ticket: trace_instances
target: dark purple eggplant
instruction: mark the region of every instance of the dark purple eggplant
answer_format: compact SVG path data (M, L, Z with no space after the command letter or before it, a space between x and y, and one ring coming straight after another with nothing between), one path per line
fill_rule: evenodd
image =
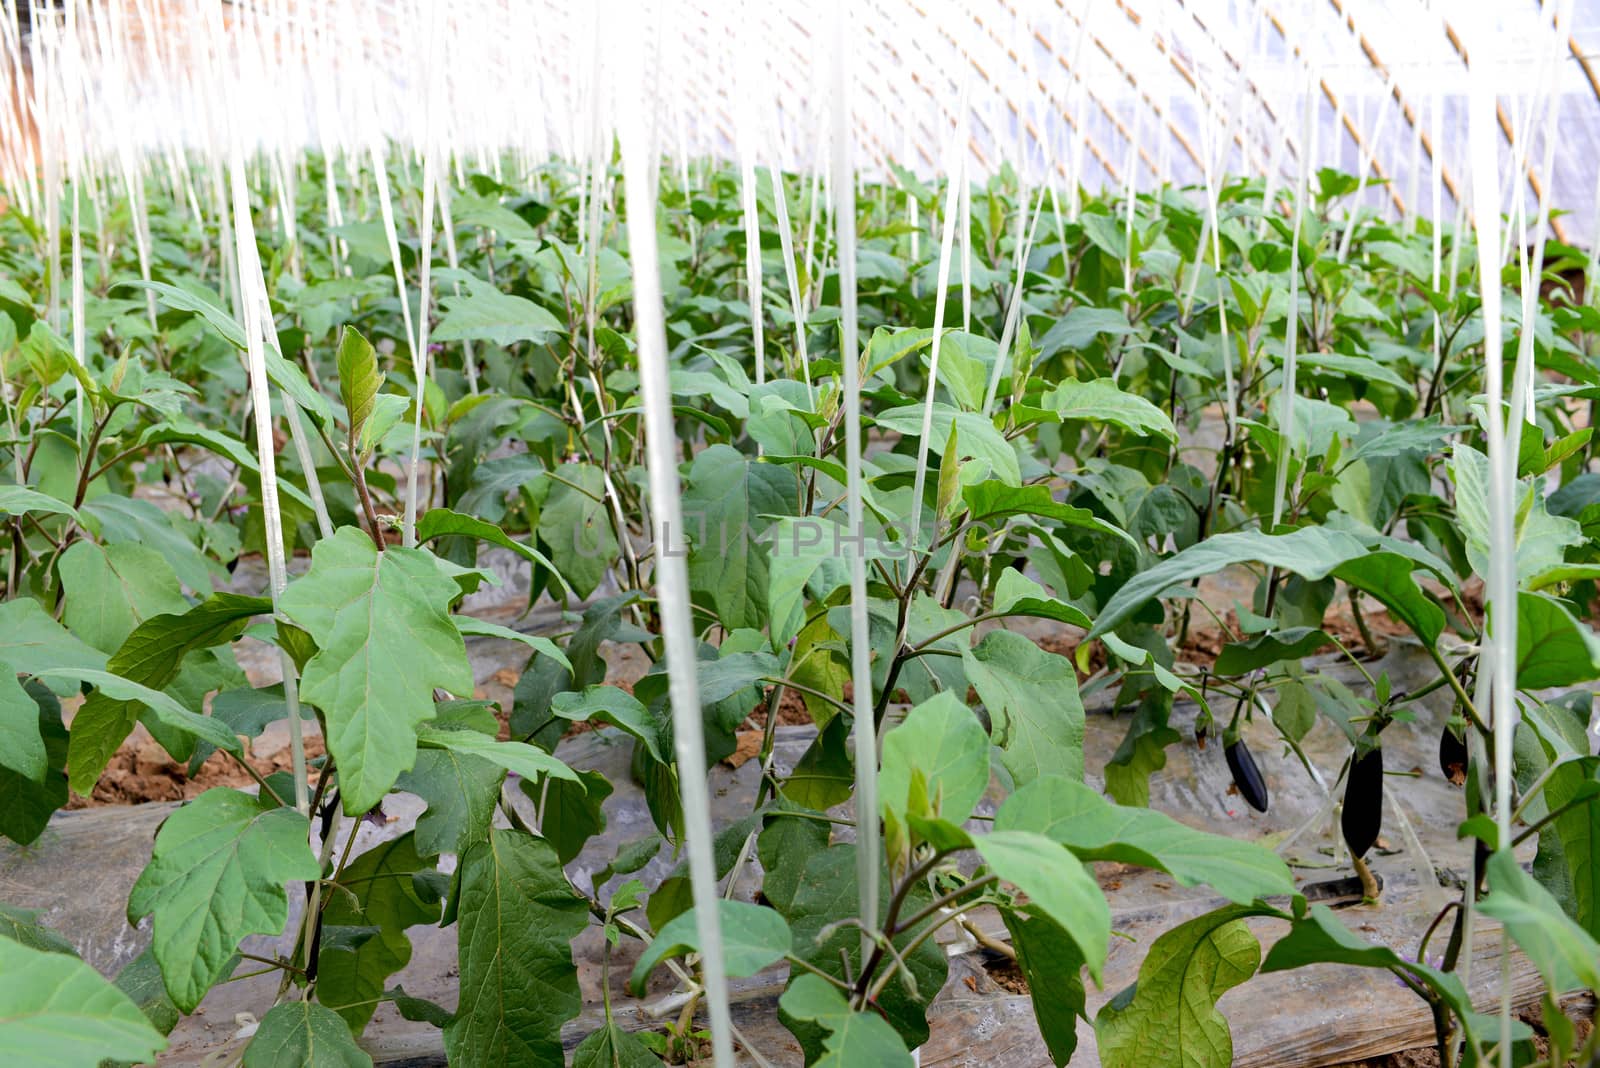
M1382 821L1383 791L1383 766L1382 749L1376 747L1355 758L1348 777L1341 821L1341 827L1346 843L1355 857L1364 857L1379 837Z
M1253 808L1264 813L1268 810L1269 796L1267 786L1246 743L1242 740L1237 740L1225 745L1225 757L1235 785L1243 799Z
M1459 786L1465 783L1469 757L1468 750L1464 737L1457 733L1456 728L1447 723L1442 730L1439 745L1439 763L1442 774L1451 784Z

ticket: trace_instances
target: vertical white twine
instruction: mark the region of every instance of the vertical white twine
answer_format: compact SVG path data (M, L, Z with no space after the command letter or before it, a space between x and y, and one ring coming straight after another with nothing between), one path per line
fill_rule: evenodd
M1475 60L1469 69L1469 142L1472 164L1472 210L1477 240L1484 340L1486 408L1484 413L1487 436L1489 477L1489 573L1487 577L1487 660L1491 674L1488 717L1493 730L1495 818L1502 844L1511 841L1511 793L1513 782L1513 734L1519 714L1515 701L1516 679L1517 602L1513 516L1516 483L1509 461L1503 407L1501 243L1499 205L1498 131L1496 123L1494 41L1484 32L1471 48ZM1500 1051L1502 1068L1512 1066L1510 953L1502 955L1500 1018Z
M696 922L716 1066L732 1066L731 1024L718 904L701 711L697 677L696 636L689 609L690 597L686 561L671 539L683 537L676 436L674 430L656 230L656 189L648 180L654 151L642 128L642 113L649 88L642 79L646 56L637 13L615 23L635 28L622 35L623 52L615 76L625 84L616 111L627 200L626 224L634 282L634 304L650 498L657 544L657 590L668 671L674 738ZM611 14L624 15L624 5L617 3Z
M865 566L865 528L862 496L860 404L860 378L856 278L856 212L851 113L850 0L834 0L833 131L833 181L841 311L840 331L846 438L847 510L854 540L849 560L855 775L856 850L858 889L858 917L862 925L862 950L864 957L874 945L871 934L878 926L880 883L880 831L878 822L877 739L872 688Z

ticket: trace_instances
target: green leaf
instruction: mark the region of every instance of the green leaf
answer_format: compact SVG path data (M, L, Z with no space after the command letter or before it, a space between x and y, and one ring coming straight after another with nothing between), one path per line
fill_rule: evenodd
M1137 434L1162 436L1174 443L1179 439L1176 430L1167 414L1145 398L1122 391L1112 379L1101 379L1085 382L1068 379L1062 381L1043 398L1044 407L1058 413L1063 422L1073 420L1113 424Z
M371 344L360 333L346 325L342 331L337 358L337 368L340 396L345 407L349 424L349 443L356 454L352 459L362 464L382 437L382 432L367 433L368 422L373 418L385 377L379 369L376 353ZM387 423L394 425L392 417Z
M880 1016L870 1012L853 1012L838 989L813 974L803 974L796 977L780 999L780 1008L792 1018L819 1024L828 1034L823 1041L824 1055L812 1062L813 1068L852 1068L863 1065L872 1065L876 1068L910 1068L915 1063L894 1028Z
M609 1020L604 1027L588 1035L573 1051L572 1068L658 1068L662 1062L636 1037Z
M522 779L520 785L523 792L538 808L541 815L540 828L544 836L556 848L559 861L563 866L576 859L589 839L605 831L606 821L602 805L614 788L602 773L594 771L578 771L575 781L556 778Z
M1542 794L1546 808L1551 812L1564 809L1541 835L1540 852L1545 853L1547 834L1558 843L1558 858L1570 887L1573 916L1592 938L1600 939L1600 758L1585 756L1578 759L1564 761L1552 769ZM1536 860L1535 873L1541 872Z
M562 574L578 597L585 598L594 592L619 554L619 547L605 503L605 475L599 467L585 463L568 463L550 472L551 486L538 518L538 535L549 546Z
M461 859L459 962L461 998L457 1016L444 1030L445 1049L452 1063L539 1068L564 1061L560 1026L580 1012L582 1002L569 942L588 926L587 903L569 888L552 845L521 832L495 829L486 841L472 847Z
M87 541L77 541L62 554L57 565L65 596L63 620L70 630L92 646L108 654L116 651L139 623L151 616L168 613L183 614L190 607L169 564L158 552L145 546L130 544L100 545Z
M241 351L248 347L245 331L238 321L220 306L220 299L208 291L203 295L161 282L130 280L122 282L118 286L144 288L155 292L160 302L168 307L197 314L226 341ZM304 372L284 358L274 345L265 346L264 355L268 378L315 418L321 426L331 422L331 409L326 400L312 388Z
M1056 520L1068 525L1111 535L1137 547L1137 542L1127 533L1096 516L1088 510L1056 502L1049 488L1043 485L1008 486L994 479L964 487L963 497L968 506L970 522L998 526L995 521L1016 516L1028 516Z
M688 561L691 590L709 600L725 628L763 628L767 619L770 553L759 537L772 525L774 516L789 515L795 511L798 488L794 472L787 467L753 461L729 446L718 444L697 454L690 468L682 503L686 537L690 546Z
M57 514L78 518L78 512L65 502L20 485L0 485L0 515Z
M397 787L423 798L428 807L416 824L417 848L426 854L449 853L460 855L476 843L487 840L506 771L487 760L446 749L420 748L414 767L400 776Z
M253 450L240 440L220 431L200 426L183 418L169 418L165 423L153 425L140 436L140 445L145 446L182 443L198 444L250 472L257 481L260 477L260 467ZM287 496L309 512L315 508L308 495L286 479L279 479L278 486L280 494ZM97 501L90 501L84 507L88 511L99 506Z
M1518 594L1518 619L1517 634L1518 656L1516 679L1518 687L1531 690L1567 686L1600 678L1600 636L1573 616L1563 602L1546 594L1523 591Z
M1428 986L1443 999L1460 1019L1470 1022L1475 1014L1460 976L1407 960L1385 945L1370 942L1348 929L1327 906L1316 905L1306 914L1297 916L1288 934L1274 943L1261 967L1262 973L1290 970L1314 963L1331 963L1402 971ZM1303 906L1302 902L1296 908L1297 913Z
M907 811L941 817L959 825L968 818L989 785L989 739L970 708L946 691L914 707L901 724L883 736L880 793L883 806L903 819ZM917 799L909 796L918 773L922 787L932 796Z
M567 691L556 695L551 704L551 711L560 718L576 722L591 721L606 723L616 727L640 741L655 761L665 763L672 759L670 742L657 718L634 696L614 686L593 684L578 692Z
M114 981L116 987L128 996L157 1030L169 1035L183 1017L166 991L159 965L150 948L146 948L121 968Z
M0 1047L15 1064L66 1068L94 1068L106 1059L147 1063L167 1044L130 999L83 961L67 954L34 949L7 939L0 939L0 973L11 981L0 982Z
M792 949L791 932L783 917L771 908L719 897L717 907L721 927L723 960L729 977L748 977L783 959ZM700 948L695 909L679 915L662 927L636 963L629 980L629 990L642 997L649 974L664 960L691 952L698 952Z
M442 537L459 536L474 538L508 549L532 563L549 571L567 592L577 596L551 561L535 548L512 538L495 524L445 508L430 509L417 523L416 533L419 543Z
M107 662L107 655L85 643L55 620L34 600L21 597L0 603L0 658L20 673L30 675L54 668L104 669ZM76 695L78 687L68 682L63 682L51 688L62 697Z
M1332 571L1334 577L1366 592L1381 602L1396 619L1410 627L1420 640L1429 645L1436 644L1445 626L1445 615L1437 603L1418 586L1413 575L1417 563L1410 558L1391 552L1374 552L1343 563Z
M526 299L503 292L496 286L471 276L465 276L467 292L460 296L444 296L441 301L445 312L432 336L439 342L474 340L509 346L521 340L544 345L567 331L546 308Z
M1215 662L1215 670L1220 675L1230 676L1241 675L1286 660L1300 660L1331 644L1329 636L1319 628L1305 627L1291 627L1260 635L1247 641L1225 644Z
M291 1000L275 1005L262 1019L243 1056L243 1068L372 1068L372 1058L356 1045L350 1029L337 1013L319 1004L301 1000Z
M1188 1068L1226 1068L1233 1062L1233 1044L1227 1021L1214 1007L1221 995L1253 976L1260 961L1260 945L1241 918L1257 911L1247 907L1229 906L1187 922L1164 933L1153 944L1140 969L1138 981L1107 1003L1096 1016L1095 1027L1101 1063L1108 1068L1141 1068L1156 1064L1184 1065Z
M1578 986L1600 991L1600 943L1564 912L1550 892L1522 870L1511 850L1504 848L1490 857L1487 867L1490 892L1477 906L1483 914L1502 923L1512 938L1534 963L1551 990L1568 990Z
M1020 888L1029 898L1028 910L1056 922L1080 950L1092 977L1099 982L1109 943L1111 920L1109 906L1094 877L1070 851L1040 833L1017 830L998 830L975 838L974 845L987 866L1002 879Z
M149 617L136 626L106 664L108 671L155 688L165 688L176 677L184 657L196 650L230 642L241 634L251 618L272 613L271 598L244 596L225 592L215 594L186 611Z
M1073 667L1067 659L1039 648L1033 641L1015 632L998 630L988 633L975 648L961 650L967 676L989 712L993 743L1001 748L1000 760L1019 787L1046 773L1063 773L1077 778L1083 775L1084 714Z
M1051 595L1045 588L1015 569L1007 567L1003 570L994 593L994 611L999 614L1044 618L1088 629L1092 626L1092 621L1082 610Z
M785 915L791 928L795 953L813 966L842 979L845 958L854 973L861 967L859 930L837 922L857 914L859 899L854 845L838 844L814 851L805 858ZM877 1006L907 1045L913 1048L928 1040L927 1006L949 977L945 955L931 937L924 937L932 920L926 920L894 939L897 950L904 958L916 987L914 994L898 977L880 992ZM823 1046L822 1028L784 1013L780 1017L814 1058ZM908 916L932 902L931 896L922 885L908 892L902 914ZM886 913L892 881L885 872L880 880L880 916ZM911 941L920 940L913 950Z
M24 690L35 706L35 721L45 749L48 770L38 781L0 765L0 834L22 845L32 843L42 834L54 812L68 802L69 796L65 767L67 759L68 733L62 722L60 703L41 682L30 682Z
M987 463L994 476L1006 485L1016 487L1021 485L1021 472L1016 450L1000 433L989 418L975 412L962 412L945 403L933 403L931 434L927 443L930 452L942 456L944 447L951 439L952 427L956 428L958 442L964 456ZM913 439L921 435L924 405L917 404L892 408L879 413L873 417L879 428Z
M12 666L0 660L0 769L7 769L34 783L43 783L49 769L49 760L41 728L38 705L23 687Z
M0 903L0 937L33 949L76 956L76 951L71 943L51 929L41 924L37 918L43 909L24 909Z
M1086 992L1081 973L1084 961L1081 951L1066 932L1052 920L1006 909L1002 914L1017 957L1017 963L1026 978L1037 1024L1055 1065L1066 1065L1077 1048L1077 1019L1086 1013Z
M146 708L159 724L182 734L202 740L223 751L237 753L241 749L239 741L230 728L211 718L191 712L169 695L104 671L62 668L38 673L35 677L41 680L69 678L92 685L107 701L97 701L93 694L74 719L69 752L73 788L84 794L93 786L110 755L132 729L133 719L119 719L129 709Z
M433 688L438 687L457 694L471 694L475 682L461 637L450 617L449 607L459 593L456 583L438 567L436 559L422 550L391 548L379 553L365 534L349 526L315 544L310 571L290 584L279 601L282 612L310 634L319 649L303 669L301 698L321 708L327 721L327 744L336 761L345 810L356 815L371 809L416 760L416 725L434 716Z
M423 725L416 728L417 741L422 747L449 750L459 755L477 757L529 779L536 779L542 774L574 782L579 782L577 774L562 761L543 750L523 742L501 741L473 730L446 730Z
M1534 485L1522 480L1515 489L1515 554L1519 586L1544 571L1563 563L1566 549L1582 542L1582 529L1577 520L1548 513L1542 494ZM1459 528L1465 539L1467 555L1475 572L1481 576L1488 575L1490 550L1488 500L1490 489L1488 460L1483 454L1467 445L1459 443L1454 447L1451 468L1456 480L1456 511Z
M1183 886L1206 884L1235 904L1246 904L1263 896L1294 893L1294 883L1286 865L1274 852L1252 843L1198 831L1151 809L1112 804L1085 784L1057 775L1047 775L1019 789L1006 800L995 817L995 830L1032 830L1064 845L1084 862L1112 861L1164 870Z
M375 846L346 866L340 882L350 892L330 891L323 917L325 933L318 959L317 996L320 1002L338 1014L351 1031L359 1034L369 1021L390 976L404 968L411 958L412 947L404 931L413 925L438 923L442 911L439 902L424 900L418 893L412 877L433 871L433 857L419 853L415 833L409 833ZM338 927L375 927L378 932L351 949L331 947L326 932Z
M1107 601L1088 636L1095 639L1117 627L1151 599L1180 584L1221 570L1231 565L1254 561L1313 580L1323 579L1342 564L1369 552L1361 539L1349 533L1318 527L1307 527L1282 535L1268 535L1256 530L1214 535L1134 575Z
M131 891L127 911L130 924L153 913L152 946L173 1002L184 1012L192 1012L210 987L220 979L243 938L252 934L280 935L288 918L285 882L318 879L321 869L308 843L308 819L291 809L274 806L237 790L214 788L171 814L157 833L153 855Z

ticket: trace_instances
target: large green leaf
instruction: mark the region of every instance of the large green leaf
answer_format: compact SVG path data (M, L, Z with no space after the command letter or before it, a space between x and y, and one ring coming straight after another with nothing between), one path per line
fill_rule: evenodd
M572 1068L658 1068L662 1063L639 1038L617 1026L614 1021L608 1021L604 1027L588 1035L573 1051Z
M184 657L196 650L229 642L241 634L252 617L272 613L270 598L246 596L224 592L215 594L200 603L181 612L150 616L137 625L111 657L106 666L108 671L154 688L164 688L176 677Z
M49 769L48 755L41 729L38 705L23 687L11 665L0 659L0 770L8 770L34 783L42 783Z
M1214 535L1134 575L1105 603L1089 636L1095 638L1116 628L1147 601L1180 584L1239 563L1257 562L1313 580L1323 579L1342 564L1369 552L1361 539L1349 533L1317 527L1307 527L1282 535L1269 535L1256 530Z
M573 782L579 782L577 774L563 762L546 751L523 742L501 741L474 730L448 730L422 725L417 728L417 742L426 748L445 749L463 756L477 757L529 779L535 779L543 774Z
M372 1058L356 1044L349 1028L336 1012L319 1004L301 1000L291 1000L275 1005L262 1019L244 1054L242 1068L372 1068Z
M77 512L67 503L27 487L13 484L0 485L0 515L11 516L29 514L58 514L78 518Z
M914 707L900 725L883 736L880 794L883 805L903 819L908 809L922 815L940 817L957 824L965 822L989 785L989 739L971 709L946 691ZM927 794L922 798L910 798L914 782Z
M317 995L320 1002L337 1013L358 1034L368 1023L390 976L404 967L411 958L411 944L404 931L411 926L439 921L442 909L436 900L426 900L418 893L413 877L432 872L432 858L419 854L414 832L378 844L344 867L340 882L350 893L332 891L323 914L324 938L318 960ZM338 927L377 928L372 936L352 946L330 946L327 932Z
M860 931L839 921L856 915L859 904L854 845L836 844L805 856L787 908L780 908L790 925L796 954L828 974L842 978L846 958L853 973L860 970ZM929 1034L926 1018L927 1005L944 985L949 972L945 955L932 938L923 938L913 951L911 941L926 933L929 919L894 940L916 984L915 997L900 980L891 981L879 995L878 1007L909 1048L925 1043ZM821 1027L784 1012L780 1017L811 1055L819 1055L825 1037ZM903 915L909 915L932 901L926 889L918 886L907 895ZM880 880L880 915L886 914L891 882L886 873Z
M397 788L419 795L429 806L416 822L416 850L425 857L449 852L459 856L473 845L488 838L506 770L484 759L447 748L419 748L414 768L399 777ZM492 711L477 701L441 702L436 709L435 725L441 728L474 730L492 739L498 733L499 723Z
M511 538L498 526L485 520L443 508L428 510L417 523L416 534L419 542L425 542L436 538L458 536L474 538L508 549L532 563L549 571L562 585L570 591L567 581L545 555L529 545Z
M1163 870L1184 886L1206 884L1234 903L1245 904L1264 896L1294 893L1294 884L1288 868L1274 852L1252 843L1195 830L1151 809L1113 804L1085 784L1057 775L1046 775L1019 789L1001 807L995 818L995 829L1034 831L1066 846L1082 861L1113 861Z
M439 342L472 340L487 341L506 347L521 340L543 345L565 332L565 328L548 310L530 300L503 292L493 285L471 276L466 276L467 292L459 296L445 296L441 302L446 311L432 336Z
M1257 911L1247 907L1228 906L1168 930L1154 942L1142 964L1137 982L1117 995L1100 1010L1095 1025L1101 1063L1108 1068L1145 1068L1150 1065L1181 1065L1187 1068L1226 1068L1233 1063L1233 1044L1227 1021L1214 1007L1222 994L1253 976L1260 961L1260 945L1241 918Z
M932 408L932 424L927 446L930 452L940 456L951 439L952 425L957 428L956 438L962 455L986 463L994 476L1006 485L1016 487L1021 485L1021 471L1015 448L998 431L991 420L976 412L963 412L943 403L933 403ZM922 433L923 405L917 404L891 408L875 415L874 420L881 429L897 433L907 438L916 438Z
M577 1015L583 1005L569 942L587 927L588 905L569 888L551 844L517 831L497 829L461 857L459 960L461 996L457 1017L444 1029L445 1049L453 1064L542 1067L563 1062L561 1025Z
M238 750L231 725L190 713L163 691L177 681L185 657L196 650L224 643L238 636L253 616L271 611L271 600L220 593L187 610L150 616L135 626L106 664L107 674L98 675L97 691L89 697L74 720L69 756L73 789L87 795L120 745L125 740L145 708L153 719L145 722L198 737L223 750ZM138 687L157 694L150 700ZM87 675L79 675L86 681L97 681Z
M69 793L65 768L67 760L68 736L62 720L59 700L40 682L30 682L24 690L34 707L36 728L44 746L47 766L44 775L37 780L0 765L0 835L24 845L31 843L43 832L54 812L69 801Z
M1078 420L1096 423L1109 423L1141 435L1159 435L1176 444L1178 438L1177 431L1167 414L1144 398L1120 389L1113 379L1101 379L1085 382L1069 379L1062 381L1043 398L1045 408L1057 413L1062 421Z
M1046 917L1028 915L1021 911L1006 910L1003 915L1019 967L1026 977L1038 1027L1055 1065L1066 1065L1077 1047L1077 1019L1086 1012L1086 991L1082 977L1083 957L1077 945L1061 926Z
M1549 513L1539 488L1526 481L1518 481L1515 492L1514 533L1516 566L1519 585L1563 562L1567 548L1583 542L1582 528L1577 520ZM1465 444L1459 443L1454 447L1451 468L1456 484L1456 511L1460 531L1464 538L1468 558L1475 572L1481 576L1488 575L1490 548L1488 501L1490 488L1488 460L1483 454Z
M222 308L216 295L207 291L204 295L161 282L130 280L118 284L124 286L145 288L155 292L162 304L174 309L197 314L226 341L241 351L248 346L245 331L235 318ZM331 422L331 408L324 397L311 387L304 371L285 359L274 344L269 344L263 352L268 379L291 397L323 426Z
M1553 837L1559 848L1559 859L1568 883L1574 918L1593 938L1600 939L1600 757L1587 756L1561 763L1552 770L1543 791L1544 806L1552 813L1561 810L1544 833ZM1546 848L1546 838L1541 835L1540 848L1542 855Z
M35 949L0 937L0 1004L0 1047L14 1064L65 1068L94 1068L106 1059L145 1063L166 1046L166 1041L128 997L87 964L68 954Z
M587 597L594 592L619 554L619 546L605 502L605 476L601 468L588 463L568 463L550 472L551 485L538 518L538 536L549 547L561 574L578 597Z
M414 766L417 744L415 725L434 716L433 688L470 695L475 683L461 636L449 617L449 606L459 593L456 583L423 550L390 548L380 554L363 532L347 527L314 546L311 570L288 586L279 603L283 613L309 633L319 648L303 670L301 696L322 709L328 725L327 744L336 761L345 811L360 815L378 803L402 772Z
M1001 749L1000 761L1010 773L1017 787L1045 774L1055 773L1081 777L1083 773L1084 714L1073 666L1066 658L1039 648L1033 641L1016 632L997 630L988 634L976 647L961 651L968 678L989 712L993 742Z
M725 628L760 628L766 624L769 592L769 551L760 538L776 517L795 513L798 484L791 468L754 461L727 445L714 445L696 455L690 469L682 503L691 590L710 601ZM676 548L678 531L670 534Z
M727 974L732 977L750 976L783 959L792 947L791 931L783 918L773 909L749 903L718 898L717 913L721 925L722 954ZM700 950L696 911L692 909L675 917L659 931L636 963L629 980L630 989L642 996L648 976L662 960Z
M152 946L173 1002L184 1012L192 1012L208 989L220 978L241 941L250 934L280 935L287 919L286 882L314 880L322 873L308 842L308 819L291 809L277 807L236 790L214 788L171 814L158 830L152 858L130 892L127 913L130 924L153 913Z
M1406 624L1421 641L1429 645L1436 644L1445 626L1445 614L1437 603L1419 587L1413 575L1417 565L1413 559L1391 552L1373 552L1343 563L1332 571L1334 577L1373 596L1388 608L1393 617Z
M57 564L65 596L63 619L69 629L90 645L108 654L115 652L140 622L158 614L183 614L190 606L169 563L155 549L133 544L100 545L87 541L78 541L62 554Z
M23 597L0 603L0 658L20 673L29 675L55 668L75 668L104 669L107 662L107 654L89 645L70 632L43 610L39 602ZM77 694L78 686L64 681L51 688L60 696Z
M579 692L568 691L556 695L551 704L551 711L560 718L573 721L592 721L610 724L639 740L657 763L671 761L670 740L654 714L632 695L614 686L592 685Z
M1098 984L1109 944L1111 921L1109 906L1094 877L1070 851L1041 834L1019 830L997 830L987 835L975 836L974 845L987 866L1002 879L1016 886L1029 896L1028 911L1054 921L1076 944L1093 978Z
M1518 621L1517 634L1518 656L1516 682L1520 688L1537 689L1567 686L1600 678L1600 636L1576 618L1562 602L1546 594L1523 591L1518 594Z
M1578 986L1600 991L1600 943L1564 912L1554 897L1522 869L1510 849L1502 849L1489 858L1487 869L1490 892L1477 906L1482 913L1504 924L1511 937L1535 964L1551 990L1564 991Z
M823 1055L811 1062L813 1068L854 1068L868 1064L878 1068L911 1068L915 1063L895 1029L882 1017L870 1012L853 1012L839 990L816 975L802 974L793 981L780 999L780 1007L791 1018L819 1025L828 1035L823 1041Z
M1473 1009L1459 975L1405 959L1388 946L1369 941L1346 927L1330 909L1316 904L1308 912L1294 916L1289 933L1274 943L1261 967L1263 973L1296 969L1314 963L1332 963L1400 971L1429 986L1462 1019L1471 1022ZM1297 899L1296 912L1303 910L1303 900ZM1261 910L1286 918L1272 910Z

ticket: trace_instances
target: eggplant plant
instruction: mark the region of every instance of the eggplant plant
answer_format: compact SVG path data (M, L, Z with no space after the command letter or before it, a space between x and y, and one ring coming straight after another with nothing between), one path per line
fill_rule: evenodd
M1563 287L1561 269L1587 255L1554 245L1532 317L1506 317L1541 373L1516 426L1515 832L1496 826L1482 583L1493 547L1482 310L1473 245L1446 229L1453 274L1436 284L1430 233L1351 210L1359 179L1325 170L1303 195L1233 180L1207 205L1189 190L1091 198L1031 233L1017 221L1035 209L1009 170L971 189L969 327L945 328L938 315L958 290L934 238L903 219L939 220L948 190L912 179L860 191L853 282L864 342L845 351L839 245L804 223L820 209L815 183L767 173L755 196L768 287L754 344L739 170L695 164L687 185L664 171L657 227L683 529L652 518L632 250L603 210L617 175L604 159L592 176L551 164L515 181L476 173L449 198L449 266L418 208L430 195L412 169L353 167L330 187L348 205L394 195L396 235L369 218L329 227L319 191L257 204L241 176L243 214L293 211L295 244L264 228L231 255L213 218L172 197L149 200L150 281L138 281L127 211L106 216L80 363L48 298L45 223L14 210L0 218L0 330L7 422L1 453L5 600L0 603L0 835L31 844L74 793L87 795L137 726L189 768L220 752L256 782L210 789L166 817L126 907L150 946L107 982L32 913L6 907L0 930L0 1043L42 1063L148 1060L215 985L251 972L280 979L241 1058L254 1066L371 1062L358 1042L380 1005L436 1026L457 1065L563 1063L562 1028L584 1008L571 943L592 926L605 933L605 1022L570 1053L574 1065L679 1063L700 1055L694 1012L709 992L688 864L679 762L658 579L669 555L686 564L705 759L720 762L758 725L756 801L713 840L723 969L735 978L786 966L778 1013L813 1064L911 1064L949 967L939 938L997 913L1052 1060L1067 1064L1089 1017L1103 1065L1230 1064L1233 1038L1216 1000L1254 975L1328 962L1385 970L1433 1011L1442 1064L1487 1064L1507 1038L1466 994L1472 914L1494 918L1543 976L1547 1053L1536 1063L1526 1026L1509 1032L1523 1063L1562 1064L1597 1052L1565 1025L1560 996L1600 988L1600 765L1593 732L1600 496L1592 432L1600 313ZM1369 899L1383 900L1367 863L1389 802L1382 733L1438 691L1454 698L1440 759L1464 785L1461 831L1476 842L1476 866L1418 947L1373 944L1300 890L1290 866L1266 844L1201 832L1148 807L1168 749L1219 735L1233 783L1254 810L1314 782L1266 778L1241 729L1262 718L1292 755L1321 719L1350 744L1327 802ZM1136 982L1088 1014L1116 930L1094 863L1153 868L1217 901L1151 943ZM612 782L564 760L558 742L580 723L626 737L655 830L580 879L571 864L604 826ZM531 573L528 598L569 608L566 632L533 635L465 613L488 547L513 554ZM461 996L450 1009L410 995L395 981L423 924L455 927ZM685 996L668 1033L627 1031L612 1010L611 956L636 995L665 974ZM508 709L477 699L467 637L521 641L529 656ZM285 718L321 736L326 752L267 775L250 760L247 741ZM1418 644L1438 670L1432 683L1399 693L1375 667L1380 635ZM355 832L399 790L425 802L414 828L357 854ZM1116 752L1085 754L1086 695L1132 713ZM775 757L784 698L801 703L816 732L793 768ZM860 378L861 509L849 509L846 372ZM254 687L232 651L242 637L277 647L285 680ZM1254 583L1249 605L1209 604L1198 584L1229 568ZM854 804L861 732L879 750L874 810ZM1046 649L1013 626L1028 619L1073 636L1073 656ZM603 654L634 645L650 667L624 687ZM278 590L240 578L277 551L293 559ZM852 680L857 607L865 607L870 694ZM1355 687L1305 661L1327 649L1362 677ZM1202 626L1222 634L1215 657L1193 657L1186 640ZM635 877L657 856L683 862L655 886ZM879 906L862 916L862 872L877 869ZM270 957L241 948L256 934L287 937ZM856 853L865 822L882 831L876 856ZM851 599L852 560L865 567L864 606Z

